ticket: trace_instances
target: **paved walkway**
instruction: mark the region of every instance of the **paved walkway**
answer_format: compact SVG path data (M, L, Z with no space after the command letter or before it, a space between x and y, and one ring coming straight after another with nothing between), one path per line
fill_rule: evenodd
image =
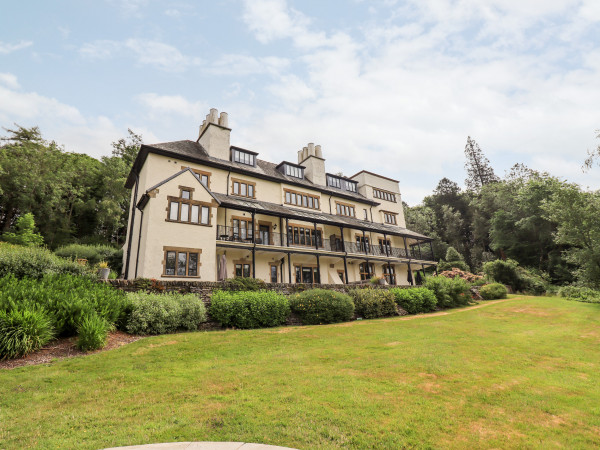
M117 447L105 449L106 450L176 450L296 450L286 447L274 446L262 444L237 442L176 442L172 443L164 443L144 445L139 445L123 447Z

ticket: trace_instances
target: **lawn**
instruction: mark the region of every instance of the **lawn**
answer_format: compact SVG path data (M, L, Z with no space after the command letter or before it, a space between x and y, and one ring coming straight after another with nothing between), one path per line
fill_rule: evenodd
M256 442L302 448L327 447L388 448L413 447L486 448L590 448L600 446L600 305L571 302L559 298L517 297L471 310L451 310L450 314L362 321L329 326L292 327L260 330L187 333L144 339L118 349L46 365L0 371L0 448L91 448L173 441L233 441Z

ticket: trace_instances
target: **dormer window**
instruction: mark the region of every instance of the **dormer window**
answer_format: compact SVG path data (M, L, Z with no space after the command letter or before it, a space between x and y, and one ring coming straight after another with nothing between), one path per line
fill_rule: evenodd
M342 180L341 178L330 175L327 175L327 185L331 187L340 188L341 190Z
M231 153L231 157L232 161L251 166L256 166L256 153L234 148L232 148Z
M304 166L299 165L291 163L284 161L277 166L277 170L284 174L284 175L300 179L304 179Z
M357 184L358 183L347 180L345 180L346 190L352 192L356 193L357 191Z

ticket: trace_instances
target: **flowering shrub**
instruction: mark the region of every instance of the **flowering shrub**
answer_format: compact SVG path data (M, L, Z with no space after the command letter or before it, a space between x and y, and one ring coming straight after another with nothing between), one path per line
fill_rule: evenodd
M470 283L474 283L478 281L483 279L483 276L474 274L466 271L461 270L458 268L452 268L452 270L447 270L443 271L438 275L448 278L453 279L458 276L460 278Z
M284 324L290 312L289 302L286 297L273 291L217 291L212 294L210 311L211 317L223 326L241 328L254 328L278 326Z
M398 315L398 311L396 305L394 296L390 291L379 289L366 288L364 289L354 289L349 293L354 303L356 315L363 318L368 319L387 316Z
M347 321L352 319L354 312L354 304L350 296L338 292L322 289L311 289L290 297L290 304L291 310L301 318L303 324L323 324Z

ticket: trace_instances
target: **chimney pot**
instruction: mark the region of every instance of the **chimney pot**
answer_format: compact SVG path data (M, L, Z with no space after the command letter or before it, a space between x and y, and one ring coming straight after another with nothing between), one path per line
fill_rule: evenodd
M315 148L315 156L321 158L323 158L322 153L321 145L316 145Z
M313 156L315 153L314 147L314 143L309 143L308 146L308 156Z
M218 123L218 110L215 108L211 108L210 110L209 117L209 121L216 124Z
M224 112L221 112L219 119L219 125L228 128L228 113Z

